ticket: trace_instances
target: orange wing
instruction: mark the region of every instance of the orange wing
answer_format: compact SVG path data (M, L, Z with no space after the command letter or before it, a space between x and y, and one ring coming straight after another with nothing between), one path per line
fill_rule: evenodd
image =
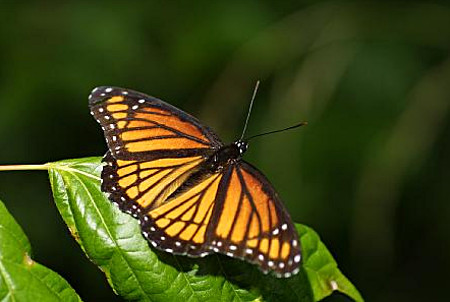
M215 172L215 174L207 175L198 183L182 193L177 195L162 206L151 211L146 215L141 218L141 225L143 233L153 246L171 253L182 254L186 254L190 256L205 256L213 251L206 237L206 233L212 222L211 218L213 210L216 205L216 197L222 182L223 175Z
M201 124L197 119L177 108L160 100L135 91L112 87L100 87L93 90L89 98L91 113L101 125L109 148L114 158L125 160L145 159L150 160L159 158L206 156L223 145L220 140L211 129Z
M246 162L242 161L230 168L226 176L228 184L226 188L226 193L219 193L216 207L212 215L212 219L215 223L210 228L207 235L214 250L221 252L233 257L243 258L250 262L258 264L262 271L266 273L270 270L274 271L278 276L288 277L298 272L301 258L300 247L296 230L289 215L278 196L273 187L262 173Z
M298 272L300 257L300 250L297 233L288 214L271 185L264 176L248 163L240 162L230 166L221 172L206 176L196 185L170 199L166 204L149 212L143 217L141 225L145 236L155 247L169 252L194 256L205 256L212 252L219 252L230 256L244 259L252 263L258 264L262 271L266 273L271 270L279 276L287 277Z
M162 158L150 161L134 160L116 160L109 151L104 158L105 166L102 171L102 191L106 192L110 194L110 199L119 205L122 210L138 217L141 212L145 213L162 205L171 194L188 179L191 174L198 170L201 164L205 160L200 156L192 157L170 158Z

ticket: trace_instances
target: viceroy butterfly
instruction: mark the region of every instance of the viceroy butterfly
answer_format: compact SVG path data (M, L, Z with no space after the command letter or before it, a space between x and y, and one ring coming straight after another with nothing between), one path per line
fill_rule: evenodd
M200 257L216 252L255 263L265 273L272 271L279 277L289 277L298 272L301 259L300 243L294 224L274 189L265 176L253 166L240 158L249 146L242 138L226 146L214 132L194 117L163 101L136 91L107 86L94 89L88 98L91 113L102 127L109 150L103 160L105 164L101 175L103 191L109 194L109 199L118 205L120 209L139 219L143 234L153 247L170 253Z

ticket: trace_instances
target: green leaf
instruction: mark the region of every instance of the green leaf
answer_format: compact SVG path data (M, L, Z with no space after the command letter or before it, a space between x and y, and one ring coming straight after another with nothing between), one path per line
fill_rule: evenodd
M82 301L79 297L66 281L56 273L36 262L31 259L31 246L26 236L23 232L21 228L7 210L3 203L0 200L0 301Z
M363 298L355 287L342 273L337 267L337 263L333 258L331 254L320 239L316 232L309 227L298 224L296 224L302 246L303 258L304 256L303 268L306 273L309 282L313 292L315 301L319 301L329 295L334 291L338 291L352 298L356 301L363 301Z
M64 161L48 164L51 184L56 204L71 232L90 260L104 272L115 292L127 300L142 301L317 301L331 294L334 290L338 290L357 301L363 301L357 290L337 268L336 263L315 232L305 226L297 225L304 253L303 267L297 276L287 279L279 279L269 275L263 275L256 267L245 262L220 255L211 255L204 258L196 259L174 255L152 249L141 234L138 221L129 215L123 213L107 199L100 189L100 172L102 168L99 157Z

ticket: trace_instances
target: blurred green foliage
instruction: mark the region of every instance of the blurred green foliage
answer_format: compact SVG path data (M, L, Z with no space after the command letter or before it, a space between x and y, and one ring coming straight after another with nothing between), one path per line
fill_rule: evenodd
M89 114L86 97L94 86L113 85L135 89L161 98L197 116L218 132L226 142L238 137L254 83L259 78L262 82L249 128L250 135L308 120L308 126L298 130L255 140L250 147L246 159L259 167L275 185L295 221L313 226L334 255L342 270L357 286L368 301L436 301L445 298L450 252L449 222L450 138L449 108L450 104L450 6L444 1L413 1L392 3L388 1L243 1L149 2L131 1L65 2L51 0L43 2L3 1L0 13L0 164L43 163L60 159L102 155L107 150L101 131ZM63 276L86 301L117 300L100 272L86 258L70 236L52 202L46 172L2 172L0 176L0 196L33 242L35 259ZM326 301L342 301L342 297L329 297Z

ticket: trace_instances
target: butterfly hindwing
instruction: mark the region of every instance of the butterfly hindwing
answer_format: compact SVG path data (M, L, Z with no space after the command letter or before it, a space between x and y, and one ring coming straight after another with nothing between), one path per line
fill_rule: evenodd
M167 251L179 254L185 254L195 257L199 256L203 257L212 252L212 249L206 236L207 231L211 224L211 218L213 210L216 204L216 198L221 186L223 175L219 173L204 176L197 184L177 195L162 206L149 212L141 221L142 229L144 234L155 247Z
M250 262L258 264L263 272L273 271L279 276L287 277L297 272L301 258L297 232L288 214L273 187L261 172L246 162L240 161L229 168L226 193L219 197L212 219L216 223L209 230L209 235L213 249L233 257L243 258Z
M172 193L200 166L203 161L202 156L175 158L163 158L150 161L134 160L116 160L109 151L103 159L105 165L102 171L102 191L110 193L110 199L120 206L121 209L138 217L140 213L144 214L149 211L160 206L166 201L166 197Z

